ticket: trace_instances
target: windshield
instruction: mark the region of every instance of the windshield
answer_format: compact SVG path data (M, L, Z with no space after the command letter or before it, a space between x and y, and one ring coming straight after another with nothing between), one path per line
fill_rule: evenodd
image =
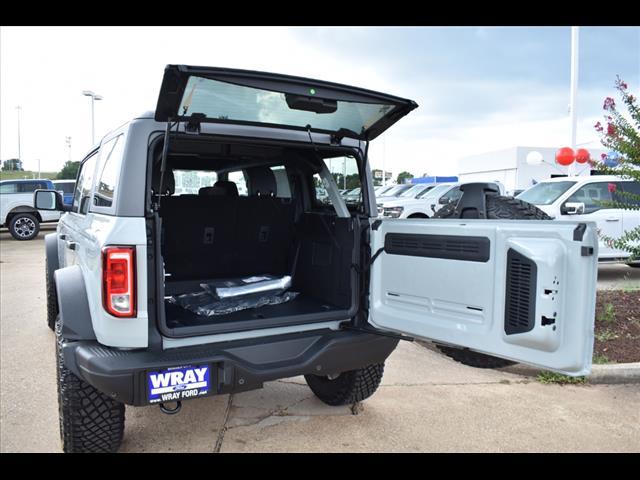
M410 188L399 195L399 197L408 198L414 198L425 190L429 188L430 188L430 186L422 185L415 185Z
M294 108L295 104L284 93L233 84L191 75L188 80L180 106L179 115L189 115L202 112L208 118L226 121L252 122L303 127L309 125L315 130L338 131L343 128L351 131L359 135L387 115L396 106L388 104L365 103L337 101L335 110L319 113ZM309 88L310 96L315 95L315 89Z
M420 198L425 198L430 197L437 196L451 188L450 184L442 184L436 186L428 191L426 195L424 195Z
M380 186L382 187L378 187L375 191L376 195L380 196L381 195L382 195L394 187L392 186Z
M543 182L539 183L519 194L516 198L535 205L550 205L577 182L571 181L560 181L558 182Z
M383 196L388 197L396 197L400 195L401 193L410 188L411 188L411 185L407 185L403 184L404 185L397 185L393 187L383 194Z

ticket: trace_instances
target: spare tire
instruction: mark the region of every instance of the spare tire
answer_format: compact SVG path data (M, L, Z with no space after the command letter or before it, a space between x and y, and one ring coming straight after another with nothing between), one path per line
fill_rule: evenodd
M486 218L504 220L508 219L521 220L525 219L538 220L550 220L551 217L535 206L521 200L511 197L495 195L487 195L486 200ZM459 348L441 345L436 344L436 347L445 355L460 363L478 368L499 368L514 365L516 362L480 353L464 348ZM446 205L434 214L434 218L454 218L456 205L452 203Z

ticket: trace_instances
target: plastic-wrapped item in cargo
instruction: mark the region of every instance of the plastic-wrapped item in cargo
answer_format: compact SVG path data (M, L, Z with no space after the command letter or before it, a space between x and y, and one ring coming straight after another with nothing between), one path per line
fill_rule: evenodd
M212 295L220 299L239 297L243 296L272 291L283 291L287 289L291 286L291 276L286 276L278 277L271 275L261 275L229 280L221 280L208 282L200 284L203 289Z
M227 314L238 311L270 305L275 305L287 302L297 297L299 293L285 290L291 286L291 276L277 277L270 274L236 279L220 280L208 282L200 284L204 291L178 295L170 297L169 301L199 315L208 317Z

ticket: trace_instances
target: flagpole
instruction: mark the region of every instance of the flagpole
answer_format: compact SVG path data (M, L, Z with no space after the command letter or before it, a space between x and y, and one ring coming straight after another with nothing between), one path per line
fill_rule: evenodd
M570 99L570 122L571 148L575 151L576 146L577 128L577 118L576 105L578 84L579 62L579 27L575 26L571 26L571 76ZM575 174L573 162L567 169L568 176L571 176Z

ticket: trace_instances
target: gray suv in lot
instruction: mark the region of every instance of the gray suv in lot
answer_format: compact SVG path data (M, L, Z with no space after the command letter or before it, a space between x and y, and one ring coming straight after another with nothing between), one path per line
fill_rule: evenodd
M177 413L183 400L260 388L264 382L303 374L314 394L330 405L352 404L371 396L381 382L385 361L401 339L424 338L452 350L531 364L572 375L587 374L591 365L598 237L590 222L554 222L511 215L515 211L530 211L526 203L500 196L487 185L471 184L447 219L378 219L367 151L370 142L418 106L411 100L354 87L293 76L222 68L169 65L165 70L156 107L106 135L81 163L71 207L64 204L60 192L39 189L35 194L37 209L63 211L56 233L45 236L48 327L55 331L61 439L66 452L117 451L123 438L125 405L159 405L166 413ZM359 180L359 200L346 203L335 180L346 173ZM485 214L487 204L496 215Z

